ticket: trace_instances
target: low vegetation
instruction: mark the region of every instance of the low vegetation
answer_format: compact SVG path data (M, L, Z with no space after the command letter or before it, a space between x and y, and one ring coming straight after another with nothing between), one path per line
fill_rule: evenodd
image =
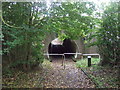
M100 61L100 59L96 58L92 58L92 63L91 67L88 67L87 63L87 59L86 58L82 60L78 60L76 63L76 67L83 69L88 75L92 80L94 82L95 82L97 88L118 88L119 84L118 75L117 65L116 67L110 67L109 65L107 66L102 66L98 65Z
M88 67L88 62L87 58L84 58L84 59L77 61L76 64L77 67L83 67L81 68L85 67ZM92 58L91 60L91 64L94 65L99 63L100 61L100 59L98 58Z
M19 71L16 69L12 69L12 70L8 68L4 69L4 72L2 82L2 87L5 88L42 88L43 86L41 82L43 81L43 79L45 72L43 69L44 66L50 69L50 62L48 60L44 60L43 64L42 62L42 67L40 63L39 66L40 67L37 67L31 70L26 72L24 71L19 70Z
M48 3L42 2L2 2L2 12L0 12L0 18L2 22L2 31L0 31L0 36L2 43L2 48L0 51L0 55L2 55L2 62L3 86L10 87L4 82L8 81L8 84L12 79L14 83L23 81L23 84L18 84L19 88L21 86L28 87L24 85L24 78L22 81L21 77L28 77L26 79L32 76L27 76L22 73L24 71L26 72L31 71L32 73L32 69L39 67L39 65L42 65L44 58L44 50L43 50L45 42L45 38L51 33L55 33L57 37L63 40L67 38L69 38L72 40L82 39L85 45L89 46L93 46L94 45L98 47L98 50L101 57L101 60L100 60L96 58L92 58L92 65L91 67L87 67L87 61L86 59L78 61L77 61L76 65L78 68L82 68L87 72L88 72L92 79L97 83L98 87L117 87L119 83L117 82L120 81L120 76L118 80L117 81L117 76L120 72L120 65L119 67L120 61L120 54L119 56L120 50L119 48L120 44L120 30L119 32L120 24L119 19L120 6L120 2L110 2L108 5L100 3L102 4L99 6L95 5L95 3L91 2L55 2L51 3L48 7ZM13 83L13 82L10 82L9 86ZM30 85L34 85L31 81ZM14 88L18 85L14 84ZM101 63L98 65L99 61ZM20 80L19 78L18 80L19 76L20 74ZM6 0L9 1L11 0ZM93 40L96 39L95 41Z

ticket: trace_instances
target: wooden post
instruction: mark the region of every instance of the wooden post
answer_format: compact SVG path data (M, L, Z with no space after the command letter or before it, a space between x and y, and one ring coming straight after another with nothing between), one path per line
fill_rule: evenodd
M92 66L91 65L91 56L88 56L88 67Z

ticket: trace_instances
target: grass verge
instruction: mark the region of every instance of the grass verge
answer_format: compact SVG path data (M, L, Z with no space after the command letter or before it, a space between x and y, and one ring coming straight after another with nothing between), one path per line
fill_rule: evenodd
M76 63L76 67L81 68L86 72L87 72L89 76L96 84L96 88L118 88L119 82L117 78L118 78L118 72L116 68L112 68L109 66L104 66L104 67L97 64L101 61L97 58L92 58L91 61L92 64L91 67L88 67L87 63L88 63L86 58L82 60L78 60Z

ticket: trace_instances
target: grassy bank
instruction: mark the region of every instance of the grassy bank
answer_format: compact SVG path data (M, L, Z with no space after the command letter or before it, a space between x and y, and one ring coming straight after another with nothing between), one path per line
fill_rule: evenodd
M118 72L116 68L117 67L104 66L104 67L97 64L101 61L97 58L92 58L91 61L92 64L91 67L88 67L88 62L86 58L82 60L78 60L76 63L76 67L81 68L86 72L87 72L90 78L96 83L96 87L99 88L118 88L119 81L118 80Z

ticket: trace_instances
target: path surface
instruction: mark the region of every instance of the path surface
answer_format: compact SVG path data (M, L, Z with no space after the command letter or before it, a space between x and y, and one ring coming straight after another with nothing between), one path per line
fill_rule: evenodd
M73 61L69 59L70 60L66 60L65 65L66 65L65 70L63 66L61 66L62 64L62 59L56 59L58 60L53 60L51 64L50 62L49 65L43 65L43 69L46 71L46 75L45 73L44 78L43 87L48 88L94 88L95 86L88 78L80 69L76 68L75 63L74 61L73 63Z

